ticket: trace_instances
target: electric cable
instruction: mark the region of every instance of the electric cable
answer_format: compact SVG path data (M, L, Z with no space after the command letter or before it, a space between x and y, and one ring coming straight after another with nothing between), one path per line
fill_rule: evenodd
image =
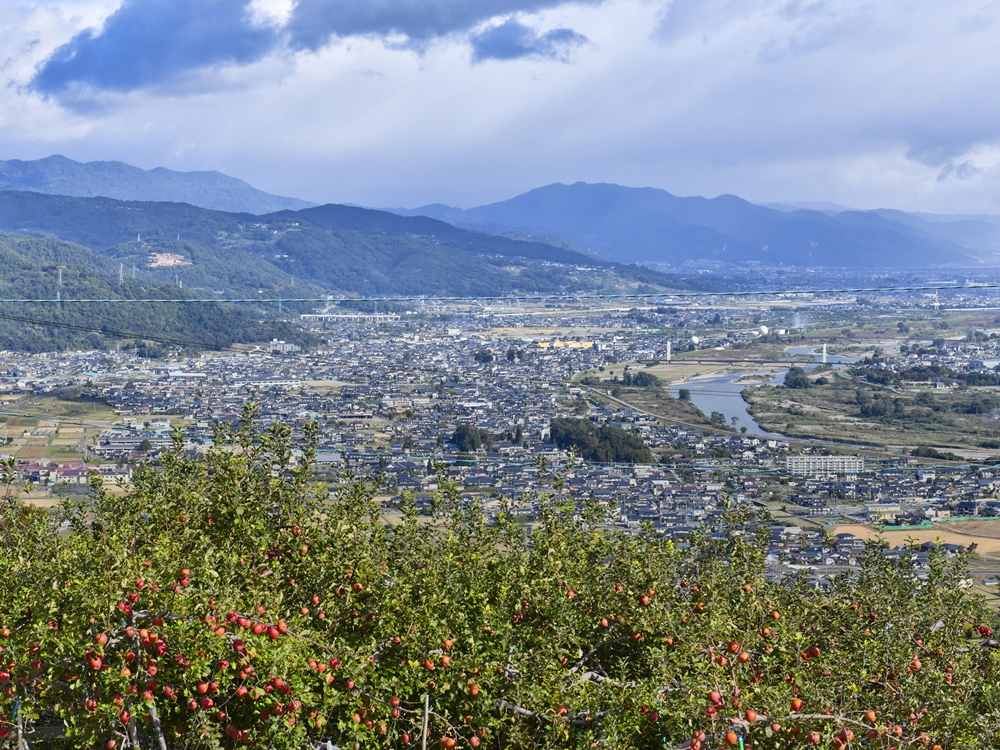
M90 326L86 326L56 321L46 320L4 313L0 313L0 320L4 320L89 333L95 333L123 338L139 339L180 346L190 346L221 351L230 348L210 343L161 336L154 334L126 331Z
M0 304L68 304L72 303L121 304L177 303L182 304L211 303L255 304L268 303L337 303L452 302L456 303L483 302L524 302L649 299L819 295L842 294L867 294L913 292L938 292L1000 289L1000 283L971 283L944 286L927 284L874 287L854 287L807 289L641 292L566 294L454 295L437 296L427 295L290 297L273 298L120 298L36 299L22 298L0 299Z

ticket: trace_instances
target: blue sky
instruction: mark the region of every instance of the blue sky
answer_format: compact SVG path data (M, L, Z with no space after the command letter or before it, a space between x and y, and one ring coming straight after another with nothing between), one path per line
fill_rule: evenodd
M738 0L319 0L0 0L0 158L36 158L57 152L78 160L119 159L147 168L219 169L270 191L311 199L379 206L411 206L438 201L469 207L552 182L590 181L661 187L680 195L735 193L754 201L815 201L957 213L1000 213L1000 101L993 93L1000 66L1000 3L983 1Z

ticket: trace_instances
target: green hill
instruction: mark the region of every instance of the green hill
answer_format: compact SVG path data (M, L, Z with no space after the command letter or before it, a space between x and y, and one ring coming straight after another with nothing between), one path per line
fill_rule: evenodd
M611 425L599 426L587 419L563 419L557 418L551 420L551 433L553 441L561 448L565 450L576 448L584 459L595 462L606 463L653 463L654 458L640 436Z
M78 198L20 191L0 191L0 237L0 297L8 299L97 298L316 298L328 293L350 296L396 295L461 296L642 292L708 288L711 282L661 274L641 267L616 264L577 252L565 243L549 244L529 236L519 239L458 228L441 221L346 206L331 205L259 216L203 209L188 204L123 201L106 198ZM305 343L308 337L292 325L275 320L275 306L145 304L141 305L21 305L15 310L0 305L0 348L37 350L102 347L133 334L190 340L212 347L277 338ZM51 320L74 328L56 328L26 324L23 318ZM58 266L64 266L62 290L57 288Z
M330 205L258 216L209 210L181 203L149 203L98 198L76 198L15 191L0 191L0 230L40 236L53 236L86 246L100 254L135 267L137 278L239 292L256 287L272 296L300 296L303 288L346 294L481 295L705 288L706 283L605 261L563 247L463 229L437 220L346 206ZM181 265L157 265L150 257L160 252L183 256Z
M0 303L0 350L46 351L70 348L108 348L116 342L136 338L164 344L180 340L208 348L222 348L238 342L258 342L277 338L309 344L312 338L294 326L273 318L276 311L262 308L207 302L192 304L161 303L145 304L118 303L97 305L77 303L55 304ZM119 264L81 246L57 240L0 234L0 299L75 299L197 299L195 292L174 286L127 278L121 286L117 284ZM41 325L30 321L51 321L58 326ZM60 266L62 270L62 287L58 286Z

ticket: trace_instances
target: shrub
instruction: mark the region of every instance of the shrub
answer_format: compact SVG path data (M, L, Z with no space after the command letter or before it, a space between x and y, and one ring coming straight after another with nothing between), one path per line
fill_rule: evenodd
M785 387L795 389L803 389L811 387L811 382L803 369L797 366L792 366L786 374L783 382Z
M204 463L185 457L179 440L158 469L143 468L125 496L106 492L95 479L92 496L48 512L24 506L10 496L0 504L0 728L11 746L20 724L30 738L63 736L58 747L264 748L286 750L332 745L355 748L418 747L425 718L433 747L712 748L742 737L762 750L800 746L814 736L827 747L864 737L873 749L937 744L954 749L991 747L999 740L1000 712L994 699L999 670L991 636L994 616L964 585L964 562L932 549L927 570L918 578L913 555L887 558L877 543L869 543L860 573L835 579L828 590L813 590L803 576L774 580L766 558L768 527L732 508L713 533L697 533L681 548L646 529L634 534L611 530L602 504L579 504L568 496L563 479L539 464L537 525L527 533L506 502L492 519L440 475L432 525L419 520L414 501L404 496L397 523L384 523L371 481L345 476L333 496L310 482L316 432L307 429L302 462L294 467L290 432L280 424L258 433L248 413L238 432L221 432Z

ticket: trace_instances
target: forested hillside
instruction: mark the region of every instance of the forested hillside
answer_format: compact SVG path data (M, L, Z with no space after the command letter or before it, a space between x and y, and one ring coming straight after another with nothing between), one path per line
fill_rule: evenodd
M598 425L587 419L552 419L551 424L552 441L563 450L576 449L581 456L589 461L604 463L652 463L654 459L649 449L638 435L611 425Z
M112 347L114 342L132 338L169 339L193 342L209 348L225 347L235 342L260 342L276 337L306 343L312 339L296 327L273 318L276 312L256 306L240 306L209 302L186 304L163 303L153 304L35 304L19 303L0 303L0 349L38 351L72 348L90 349ZM146 299L197 299L198 295L190 290L153 282L147 277L137 280L126 278L123 285L118 286L119 264L86 248L57 240L0 234L0 299ZM66 327L55 327L29 322L25 319L54 322ZM62 287L58 284L60 266L62 270Z
M56 236L137 266L138 270L162 281L181 281L187 286L201 286L214 279L232 289L258 285L272 296L300 296L284 290L291 285L348 294L475 295L708 288L709 281L664 275L635 266L615 264L562 247L462 229L425 217L403 217L387 212L333 205L259 216L212 211L178 203L147 203L96 198L76 198L0 190L0 230L42 236ZM165 269L151 266L148 259L158 249L183 256L183 263Z

